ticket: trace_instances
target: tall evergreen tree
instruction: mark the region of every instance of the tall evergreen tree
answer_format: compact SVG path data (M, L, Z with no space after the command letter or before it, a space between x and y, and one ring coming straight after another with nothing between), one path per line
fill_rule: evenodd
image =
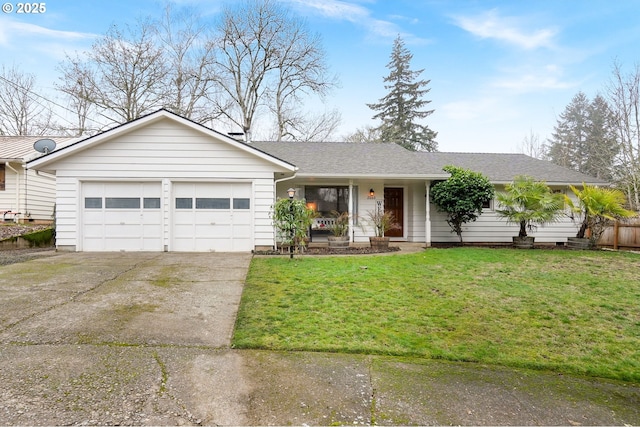
M603 97L597 95L591 102L582 91L575 95L558 120L548 146L548 155L551 161L557 164L586 174L605 179L611 179L614 164L614 160L619 148L613 124L613 118L608 105Z
M427 126L417 122L433 113L435 110L422 110L430 101L422 98L430 91L426 87L431 80L417 80L423 70L411 71L410 64L413 54L406 48L403 39L399 36L395 40L391 55L391 59L387 66L390 71L388 76L384 77L385 87L390 92L376 103L366 105L371 109L378 112L372 119L382 121L378 128L383 142L393 142L411 150L437 151L436 133Z
M572 99L570 103L560 115L551 138L548 153L551 161L561 166L576 170L579 169L581 160L585 150L588 129L587 131L589 103L587 96L582 92L578 92Z
M584 158L581 171L587 174L600 178L610 180L614 178L614 167L615 159L620 149L617 134L614 126L615 122L615 117L604 97L597 95L591 102L589 110L589 123L590 127L587 139L585 160Z

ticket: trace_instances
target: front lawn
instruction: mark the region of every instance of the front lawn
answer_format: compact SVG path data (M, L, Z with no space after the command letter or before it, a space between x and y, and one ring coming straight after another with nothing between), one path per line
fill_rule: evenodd
M253 259L242 299L233 342L236 348L324 351L410 356L543 369L640 382L640 254L586 251L456 248L452 249L432 249L416 254L382 256L297 258L266 257Z

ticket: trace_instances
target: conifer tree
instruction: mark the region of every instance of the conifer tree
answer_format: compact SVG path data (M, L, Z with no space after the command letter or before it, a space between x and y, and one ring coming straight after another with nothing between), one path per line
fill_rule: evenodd
M382 141L396 143L410 150L437 151L436 133L427 126L417 122L431 114L435 111L422 109L432 101L423 99L430 89L425 89L431 80L417 80L424 70L411 70L410 65L413 55L406 47L402 39L399 35L395 40L391 55L391 59L387 66L390 71L388 76L384 77L385 87L390 92L376 103L366 105L371 109L378 112L372 119L382 121L378 128Z
M613 116L605 99L601 96L596 96L591 102L582 91L575 95L558 120L549 143L548 155L551 161L559 165L570 168L583 173L604 179L611 179L614 167L614 161L619 148L613 123Z

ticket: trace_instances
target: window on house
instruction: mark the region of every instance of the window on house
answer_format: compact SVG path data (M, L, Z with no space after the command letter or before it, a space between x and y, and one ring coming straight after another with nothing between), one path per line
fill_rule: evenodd
M140 209L140 197L133 198L129 197L105 197L105 207L108 209Z
M248 198L234 198L233 201L233 209L250 209L250 199Z
M305 186L305 198L308 206L312 206L321 217L330 217L332 211L344 212L348 212L349 192L349 187L343 186L326 187L316 186Z
M482 207L482 209L491 209L492 205L492 200L488 200L488 201L483 202Z
M86 209L101 209L102 207L102 198L100 197L85 197L84 201L86 202L84 204Z
M0 164L0 191L5 191L5 164Z
M176 203L176 209L192 209L193 203L193 199L191 198L177 198L175 199Z
M230 209L230 198L196 198L196 209L224 209L222 210Z
M143 205L144 209L159 209L161 206L160 202L160 198L144 198L143 201Z

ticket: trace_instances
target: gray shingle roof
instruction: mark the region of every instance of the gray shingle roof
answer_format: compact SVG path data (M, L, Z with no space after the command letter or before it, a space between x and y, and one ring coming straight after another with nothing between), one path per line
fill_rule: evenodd
M551 184L581 183L606 184L606 182L554 164L550 162L536 159L522 154L419 152L409 151L395 144L338 143L318 142L253 142L251 146L295 165L299 168L298 176L373 177L400 177L420 179L440 179L448 175L441 169L450 164L483 173L494 183L511 182L516 175L528 175L538 180L544 180Z
M493 182L510 182L518 175L528 175L537 180L543 180L550 184L555 183L561 184L568 183L578 184L584 182L592 184L607 184L606 181L580 173L570 169L562 167L550 162L533 158L524 154L506 153L423 153L417 153L424 158L425 167L430 170L440 168L449 165L453 165L480 172L486 176Z
M256 142L249 144L260 150L293 164L299 168L299 176L383 176L413 175L421 171L421 161L415 154L395 144L373 144L351 143L321 142Z

